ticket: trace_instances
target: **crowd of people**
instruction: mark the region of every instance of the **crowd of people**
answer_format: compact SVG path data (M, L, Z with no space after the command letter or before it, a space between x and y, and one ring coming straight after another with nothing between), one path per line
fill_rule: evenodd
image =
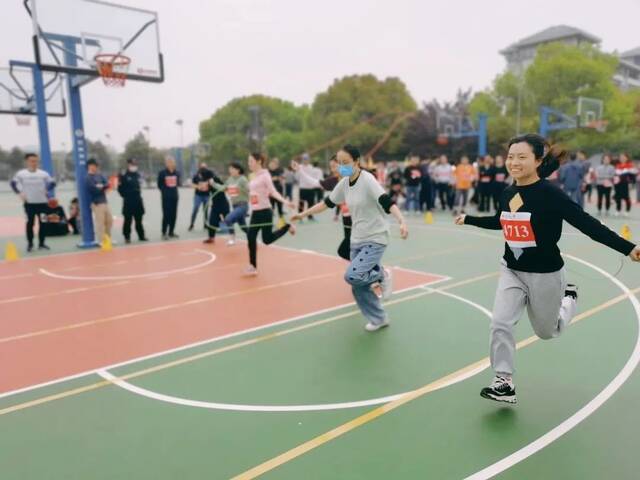
M464 154L454 162L444 155L431 158L410 157L404 162L363 162L363 166L370 171L395 204L408 213L448 211L455 215L466 213L471 205L480 213L498 210L501 193L514 181L508 173L503 155L478 157L474 162ZM625 152L618 155L604 154L593 164L583 151L577 151L559 168L550 174L548 181L558 186L575 202L583 208L588 203L594 203L598 215L628 216L634 203L640 203L640 163L632 161ZM209 234L204 243L214 243L217 232L229 234L227 245L234 245L236 241L234 224L246 230L248 216L251 212L250 181L241 162L234 162L229 165L225 181L203 162L189 183L194 192L188 231L194 230L198 215L202 211L202 226ZM46 172L38 168L38 155L28 154L25 158L26 168L18 172L11 182L12 189L22 197L27 218L27 251L34 249L34 224L39 221L38 244L39 249L49 249L45 237L78 234L81 228L81 216L77 197L70 202L68 215L52 194L56 183ZM115 189L122 198L123 235L125 243L130 243L133 223L139 241L147 241L143 219L145 211L141 188L143 181L135 159L128 159L125 168L114 181L104 176L96 159L87 161L86 188L92 211L96 242L101 243L105 235L112 237L113 219L106 193ZM269 197L270 208L281 227L285 224L286 205L291 213L301 211L321 201L336 184L338 177L335 157L329 161L329 170L325 172L304 153L284 167L278 158L264 159L264 171L270 175L273 187L281 198ZM184 179L170 156L157 176L162 210L161 235L164 240L176 239L179 191ZM334 216L337 221L341 216L346 230L350 228L348 211L337 207ZM307 220L315 221L312 213Z

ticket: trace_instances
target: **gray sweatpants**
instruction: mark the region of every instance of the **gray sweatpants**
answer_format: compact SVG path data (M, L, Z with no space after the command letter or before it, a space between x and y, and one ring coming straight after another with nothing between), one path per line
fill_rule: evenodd
M526 306L529 319L535 333L541 339L550 339L559 336L575 315L577 308L576 301L571 297L565 297L564 293L567 285L564 268L556 272L548 273L530 273L511 270L503 264L501 271L494 304L491 324L490 345L490 357L493 370L499 375L512 375L514 371L514 355L516 347L514 330Z
M386 319L386 315L382 305L381 301L371 289L371 285L382 280L384 275L381 260L387 246L373 242L365 242L363 243L351 244L350 256L351 261L344 275L345 281L352 286L352 291L354 298L364 317L373 324L382 324Z

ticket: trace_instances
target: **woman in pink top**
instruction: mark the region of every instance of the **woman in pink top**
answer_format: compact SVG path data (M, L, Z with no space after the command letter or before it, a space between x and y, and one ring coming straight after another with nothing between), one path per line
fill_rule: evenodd
M250 170L254 175L249 185L250 189L249 198L251 212L250 223L247 230L250 264L245 273L249 275L257 275L257 235L262 230L262 241L267 245L274 242L287 233L295 234L295 226L286 223L282 228L272 231L273 219L273 213L270 201L271 197L281 202L290 208L294 208L293 204L285 199L275 188L269 171L265 168L266 162L265 156L260 153L252 153L248 159L248 165Z

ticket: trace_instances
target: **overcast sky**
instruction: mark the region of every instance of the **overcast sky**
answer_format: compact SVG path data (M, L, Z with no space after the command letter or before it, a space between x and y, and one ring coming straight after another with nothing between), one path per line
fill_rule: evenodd
M185 143L197 140L199 123L232 98L259 93L283 98L299 104L312 102L316 94L329 86L335 78L350 74L373 73L379 77L398 76L406 83L412 95L419 103L432 99L452 99L458 87L485 88L506 65L498 51L515 41L552 25L565 24L583 29L601 38L603 49L624 51L639 46L640 0L611 0L604 2L577 0L468 0L446 1L404 0L179 0L114 0L122 4L158 11L161 43L165 59L166 81L161 85L131 82L122 90L108 89L97 81L81 89L87 138L105 141L109 133L114 147L119 148L146 124L150 127L152 145L165 147L177 145L180 141L175 119L184 118ZM33 60L33 50L30 39L32 27L21 0L1 0L0 62L4 67L10 59ZM0 147L38 145L36 126L18 127L12 117L2 115L0 119ZM56 149L70 145L69 119L52 119L50 123L52 147Z

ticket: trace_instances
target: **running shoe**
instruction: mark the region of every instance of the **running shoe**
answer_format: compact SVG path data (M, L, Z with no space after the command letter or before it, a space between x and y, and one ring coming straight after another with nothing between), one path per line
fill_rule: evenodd
M516 391L514 386L512 380L501 376L495 376L491 385L482 389L480 393L481 397L491 400L504 403L515 404L517 403Z
M228 246L232 246L236 244L236 243L235 239L231 238L227 240L226 245Z
M39 250L50 250L50 247L43 243L44 244L40 244L38 247Z
M576 302L578 298L578 289L577 285L573 284L567 284L567 288L566 286L564 297L568 296L572 297Z
M382 294L381 297L384 300L388 300L391 296L393 292L393 276L391 270L384 268L384 277L381 283Z
M202 242L205 244L213 244L215 243L215 239L213 238L208 238Z
M250 265L245 269L244 274L246 276L257 276L258 274L256 267Z
M369 332L374 332L387 327L391 324L386 320L379 324L375 324L371 322L368 322L365 326L365 330Z

